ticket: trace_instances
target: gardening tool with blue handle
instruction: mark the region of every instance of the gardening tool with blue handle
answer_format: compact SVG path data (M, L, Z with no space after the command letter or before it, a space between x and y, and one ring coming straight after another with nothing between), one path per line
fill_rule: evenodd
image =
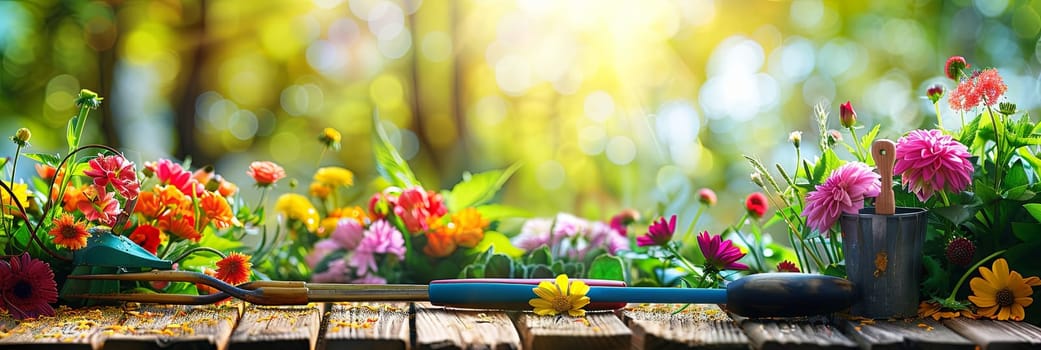
M314 302L370 301L429 301L436 305L462 308L531 310L528 301L536 297L533 290L539 279L465 279L432 281L429 285L369 285L310 283L291 281L257 281L234 287L205 274L182 271L153 271L138 273L69 276L74 279L97 280L194 282L209 285L219 290L218 294L203 296L153 293L131 294L87 294L70 296L84 299L184 304L206 304L233 297L255 304L268 305L287 305ZM783 317L827 314L847 308L854 299L852 284L847 280L830 276L790 273L767 273L748 276L730 283L725 289L628 287L618 281L584 280L591 287L587 295L593 303L586 310L617 309L628 303L673 303L726 304L728 310L745 317Z

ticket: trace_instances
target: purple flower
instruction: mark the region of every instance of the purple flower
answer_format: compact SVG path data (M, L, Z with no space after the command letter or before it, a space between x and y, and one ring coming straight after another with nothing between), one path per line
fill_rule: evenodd
M305 256L305 261L311 269L315 269L317 265L331 253L341 248L341 246L331 239L325 239L317 242L314 247L311 253L310 252L306 258Z
M346 259L337 259L337 260L330 262L326 270L312 275L312 282L319 283L343 283L348 282L347 274L349 273L348 269Z
M864 205L864 198L878 196L881 188L880 175L872 171L870 167L863 163L853 162L844 165L835 170L823 184L816 186L816 190L808 193L802 216L807 217L807 225L821 233L827 234L843 212L848 213L857 213Z
M893 172L901 175L901 181L905 188L917 195L918 199L925 203L935 192L947 189L954 192L960 192L966 189L971 182L971 177L974 170L973 165L969 160L970 154L965 146L938 130L914 130L898 140L895 151L896 164Z
M544 245L550 245L550 237L549 233L552 228L553 220L542 218L534 218L526 221L523 225L519 234L512 239L512 243L519 248L529 251L536 249Z
M722 240L719 235L711 236L705 231L697 236L698 243L701 251L705 259L705 268L719 271L727 269L732 270L745 270L749 266L736 262L745 255L729 240Z
M670 241L675 231L677 217L676 215L672 215L667 223L665 217L662 217L648 228L648 232L644 235L637 237L637 245L642 247L655 245L659 246L663 246Z
M364 229L358 221L352 218L344 218L339 220L336 227L331 235L331 239L341 247L348 250L355 250L364 236Z
M350 281L351 284L386 284L387 282L385 278L379 276L373 275L367 275Z
M358 275L366 275L370 270L374 272L378 270L376 262L375 254L393 254L397 256L399 260L403 260L405 252L403 234L385 220L379 220L370 225L368 229L364 232L364 236L359 243L350 261L350 265L356 268Z

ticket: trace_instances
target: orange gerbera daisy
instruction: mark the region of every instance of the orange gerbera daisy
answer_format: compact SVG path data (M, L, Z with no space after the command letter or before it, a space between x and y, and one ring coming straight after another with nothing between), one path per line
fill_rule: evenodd
M987 317L999 320L1022 320L1026 314L1024 308L1032 304L1032 287L1041 285L1041 279L1035 276L1024 278L1016 271L1010 271L1006 260L1002 258L995 261L990 269L980 266L979 271L982 277L975 277L969 282L974 295L968 296L969 300L979 307L978 314L983 317Z
M61 216L53 222L56 225L48 232L53 237L53 241L56 245L63 246L71 250L78 250L87 246L87 239L90 235L85 226L82 222L78 222L73 216L66 213Z
M484 238L484 228L488 226L489 222L481 216L481 215L475 208L467 208L451 216L451 225L455 225L456 232L454 236L455 243L462 247L473 248Z
M230 284L240 284L248 281L251 274L252 263L250 261L251 257L248 255L232 252L216 263L217 268L215 277Z
M205 190L199 201L199 206L202 210L207 220L212 223L218 229L224 229L233 226L237 226L239 223L234 214L227 200L217 194Z
M918 316L921 318L931 317L935 320L947 319L951 319L959 317L964 317L972 319L977 319L979 316L974 313L970 308L959 310L953 310L945 308L939 303L934 301L924 301L920 303L918 310Z

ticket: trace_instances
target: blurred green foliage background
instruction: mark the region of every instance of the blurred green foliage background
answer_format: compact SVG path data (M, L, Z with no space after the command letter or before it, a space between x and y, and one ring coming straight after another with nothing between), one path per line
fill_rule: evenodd
M244 172L250 160L273 160L307 184L322 146L315 139L324 126L343 132L343 150L321 162L351 168L363 183L376 177L369 136L374 109L387 123L391 136L428 188L445 187L457 182L465 171L481 171L520 162L525 165L503 191L501 201L543 215L566 211L601 220L623 208L681 214L681 228L693 217L697 188L708 187L719 193L720 203L701 220L702 228L717 232L742 214L745 195L758 189L748 180L751 169L741 154L759 155L767 164L795 162L794 151L787 140L790 131L805 131L803 145L816 144L812 105L827 100L837 129L838 104L851 99L863 124L883 123L881 136L895 139L911 128L931 126L936 120L924 93L931 84L955 85L941 73L945 58L959 54L978 66L997 66L1009 86L1009 99L1032 111L1041 103L1041 15L1041 1L1006 0L768 1L677 0L673 1L433 0L159 0L61 1L0 1L0 130L11 133L24 125L34 132L31 152L62 151L65 123L75 112L73 98L82 87L100 92L107 103L91 120L88 141L117 146L138 164L161 157L192 160L193 167L209 164L256 197ZM0 154L13 154L13 145L4 141ZM281 185L279 191L306 191Z

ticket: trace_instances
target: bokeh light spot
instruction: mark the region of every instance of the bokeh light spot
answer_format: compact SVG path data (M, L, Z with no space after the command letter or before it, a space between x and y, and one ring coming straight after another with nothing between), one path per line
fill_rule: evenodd
M586 116L592 120L599 122L603 122L612 116L615 111L615 104L613 98L607 93L603 91L596 91L587 95L584 104L584 111Z
M620 165L626 165L633 161L636 155L636 145L629 137L623 136L616 136L611 138L606 147L606 154L608 159L613 163Z
M377 106L387 108L402 104L404 96L404 91L401 81L395 76L388 74L384 74L375 78L371 84L369 90L370 96L372 100Z
M536 170L536 177L537 181L542 188L548 190L554 190L560 188L564 183L566 179L566 170L559 162L552 160L547 160L539 165Z
M443 62L451 58L452 52L452 43L451 38L447 33L440 31L433 31L424 36L421 46L421 52L425 58L433 62Z

